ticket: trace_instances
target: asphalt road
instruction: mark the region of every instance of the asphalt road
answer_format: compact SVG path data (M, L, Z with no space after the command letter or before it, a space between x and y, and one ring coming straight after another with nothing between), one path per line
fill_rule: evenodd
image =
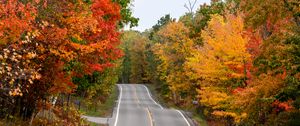
M138 84L118 84L119 92L119 97L116 108L115 107L113 117L110 121L110 126L191 126L187 119L179 110L163 108L160 104L153 100L149 91L146 86Z

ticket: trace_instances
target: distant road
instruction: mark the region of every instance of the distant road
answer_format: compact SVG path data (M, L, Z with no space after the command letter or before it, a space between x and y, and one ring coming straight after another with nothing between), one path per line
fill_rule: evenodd
M192 126L188 121L188 120L179 110L169 109L164 108L159 104L153 100L149 91L145 85L137 84L118 84L119 92L119 98L115 110L114 108L113 117L110 121L109 125L112 126Z

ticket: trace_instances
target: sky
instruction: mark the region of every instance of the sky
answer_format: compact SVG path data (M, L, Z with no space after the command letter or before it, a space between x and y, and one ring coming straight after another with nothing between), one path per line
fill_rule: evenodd
M137 27L131 28L134 30L143 31L150 28L157 23L158 20L163 16L167 14L168 14L172 15L170 16L177 19L188 11L184 6L185 3L188 3L188 0L134 0L132 7L134 17L140 18L139 22L139 26ZM194 11L198 9L200 5L201 4L206 3L210 3L210 0L197 0L197 3L195 7ZM127 30L130 28L124 28Z

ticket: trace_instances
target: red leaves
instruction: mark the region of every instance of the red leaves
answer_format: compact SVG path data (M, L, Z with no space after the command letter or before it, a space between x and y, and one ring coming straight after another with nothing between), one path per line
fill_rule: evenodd
M108 35L105 37L115 37L116 35L116 30L115 32L117 22L119 21L121 17L120 12L120 6L116 3L114 3L110 0L94 0L91 8L93 13L93 17L98 21L98 27L101 29L100 33Z
M247 49L248 51L251 55L252 59L256 58L260 53L260 47L262 43L263 40L262 39L259 33L254 31L252 30L254 29L248 29L245 33L246 37L247 35L249 39L247 46Z
M72 76L68 75L64 72L60 72L56 74L56 77L53 83L53 84L49 90L49 92L53 94L62 93L72 93L74 88L77 86L72 83Z
M119 33L117 28L117 24L120 19L120 6L110 0L93 0L92 6L82 0L75 2L55 0L57 1L38 0L28 1L24 4L18 0L0 0L0 45L0 60L2 63L0 66L1 88L7 88L14 91L10 93L14 95L25 93L39 92L36 97L45 97L48 93L52 94L63 93L72 93L76 87L72 82L72 77L80 75L91 74L94 72L103 72L105 69L113 66L113 62L122 56L119 48L118 50L119 40Z
M90 74L90 75L94 72L103 72L103 70L109 67L113 67L114 65L111 63L106 63L102 64L96 63L98 64L88 64L86 70L85 68L85 72L86 74Z
M120 6L116 3L114 3L110 0L94 0L91 9L92 7L93 16L97 19L99 23L104 22L111 25L112 24L116 24L118 20L120 20L121 17L120 12Z
M103 66L99 64L92 64L88 66L92 67L90 68L96 71L102 72L103 70Z
M291 104L293 101L291 100L285 102L281 102L277 100L275 100L272 104L272 105L277 113L281 111L289 111L294 108L293 107Z
M239 87L237 88L233 90L232 89L232 94L237 94L245 90L243 89L245 88L241 88Z
M59 45L60 45L66 42L67 36L67 29L64 29L56 27L51 27L47 25L46 28L43 29L42 32L43 35L37 38L40 40L40 41L46 44L51 44L51 46L56 47Z
M0 41L4 43L1 44L4 44L18 41L20 38L21 34L25 32L26 31L31 31L33 27L33 22L35 18L36 13L36 9L29 4L25 5L24 5L16 0L9 0L4 2L5 1L0 2L0 15L1 19L0 24Z

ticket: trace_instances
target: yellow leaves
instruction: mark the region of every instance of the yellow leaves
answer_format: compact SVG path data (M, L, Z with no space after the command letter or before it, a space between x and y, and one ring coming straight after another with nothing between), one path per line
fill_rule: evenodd
M9 82L10 85L13 85L15 81L14 79L11 79Z
M244 64L250 60L250 55L247 51L246 46L248 42L248 38L243 35L243 21L241 17L242 16L226 15L226 21L221 15L213 15L211 20L208 25L206 29L202 31L202 37L204 41L204 47L196 49L192 53L192 57L188 58L189 62L186 64L188 65L197 72L198 76L199 76L209 81L227 80L229 76L235 78L239 78L245 76L237 70L244 69Z
M204 87L200 89L202 90L198 90L200 101L200 103L204 105L212 108L212 112L211 114L217 117L222 118L230 117L234 119L235 123L240 123L243 119L247 118L247 113L244 112L240 113L236 111L233 110L235 110L237 106L233 106L235 105L231 103L233 102L235 97L221 90L225 90L223 89L215 87Z
M212 114L216 116L222 117L226 117L224 118L228 117L232 117L234 119L235 123L239 123L248 116L247 115L246 113L239 114L234 112L219 111L214 111Z
M33 74L29 77L33 80L38 80L42 77L41 74L37 73L39 72L36 72L32 73Z
M250 56L247 52L246 47L247 41L248 43L248 38L243 37L243 22L241 17L235 17L231 15L227 15L227 22L224 22L224 21L223 17L218 15L214 15L209 23L209 25L207 29L202 32L202 36L204 40L207 44L206 46L210 47L212 52L213 50L216 56L221 56L220 59L236 61L237 62L242 62L243 60L247 60Z
M77 50L80 50L81 53L80 54L82 55L96 51L95 50L95 48L98 48L96 46L82 45L83 44L73 43L71 41L70 45Z
M32 38L38 37L41 33L37 30L34 30L31 34L27 34L32 36ZM30 32L29 31L29 33L30 33Z
M55 55L59 55L60 54L58 50L52 49L50 49L50 52Z
M74 34L73 37L79 41L80 41L84 40L77 34Z
M166 42L168 42L168 41L172 43L176 42L177 43L181 41L183 41L189 38L187 37L189 36L187 36L189 32L189 29L186 27L185 27L183 23L179 22L172 22L170 23L166 26L160 30L159 30L157 34L162 38L165 39Z
M28 82L31 84L33 84L33 81L30 79L28 79Z
M12 89L14 90L9 91L9 95L12 96L22 96L23 94L20 89L21 88L15 88L17 89Z
M68 51L64 49L64 46L62 46L57 49L55 49L51 48L50 51L52 54L61 58L68 61L72 60L74 58L75 54L73 51Z
M227 70L226 70L224 65L215 59L210 57L206 56L204 52L200 52L201 51L197 52L193 52L193 57L192 57L188 59L190 61L185 65L187 65L196 72L196 74L200 77L210 81L216 81L221 79L225 79L226 77Z
M37 55L35 52L28 52L26 56L26 58L31 59L35 58Z
M238 113L240 109L236 102L237 97L233 95L230 88L228 88L228 83L223 83L229 81L227 80L234 78L238 79L246 76L244 73L246 63L250 61L250 55L247 50L248 38L244 33L243 18L239 15L237 16L228 14L224 17L219 15L212 15L212 17L208 24L207 28L201 32L201 37L203 38L204 46L202 47L196 48L191 52L192 56L188 58L188 62L185 64L187 68L189 68L195 71L194 78L200 78L201 82L200 81L201 90L197 90L199 99L201 104L206 106L211 109L212 115L223 118L229 117L233 118L236 123L240 123L243 119L247 118L247 113Z
M221 91L219 91L221 90L214 87L204 87L200 89L202 90L198 90L200 101L203 105L211 107L214 109L221 109L228 108L227 105L228 103L229 105L230 99L233 98L226 93Z
M176 97L180 96L180 92L188 92L192 86L187 79L190 70L189 68L185 68L184 65L186 63L187 59L191 54L191 50L193 47L193 42L194 41L189 38L189 29L181 22L170 22L159 30L157 33L157 36L159 40L159 42L154 46L153 51L156 55L160 61L158 68L160 79L166 81L169 89L170 89L172 93L172 97L175 102L177 102L178 98ZM187 100L189 99L184 99Z
M45 27L49 26L50 25L49 22L45 21L42 20L40 24L41 25Z

